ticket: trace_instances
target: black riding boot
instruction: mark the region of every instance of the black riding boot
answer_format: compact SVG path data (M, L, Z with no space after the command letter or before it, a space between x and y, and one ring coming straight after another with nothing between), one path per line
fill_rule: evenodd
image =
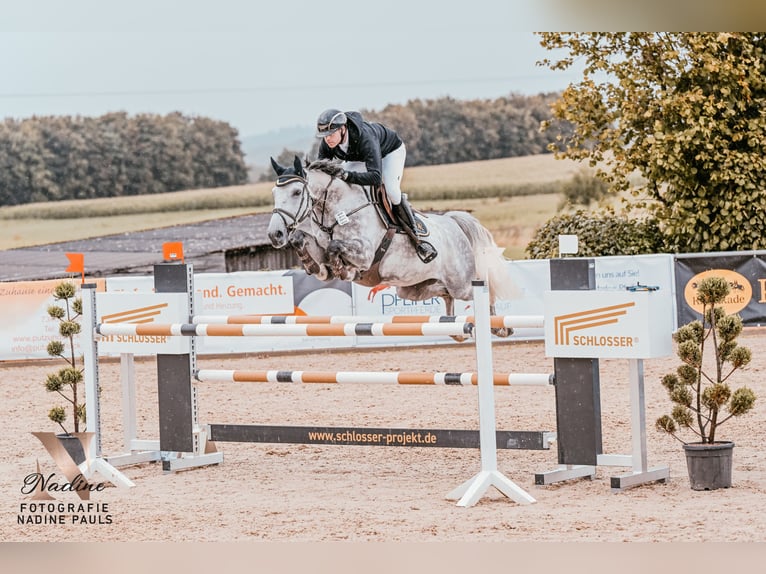
M433 245L426 241L420 239L416 232L414 216L407 200L406 194L402 194L402 199L400 204L396 205L392 205L393 210L399 221L402 223L404 230L411 239L419 257L424 263L430 263L438 254Z

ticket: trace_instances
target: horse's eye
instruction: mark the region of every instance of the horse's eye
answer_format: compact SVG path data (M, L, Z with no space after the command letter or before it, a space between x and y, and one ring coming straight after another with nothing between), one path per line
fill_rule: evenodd
M292 195L295 197L300 196L303 190L297 189L293 191Z

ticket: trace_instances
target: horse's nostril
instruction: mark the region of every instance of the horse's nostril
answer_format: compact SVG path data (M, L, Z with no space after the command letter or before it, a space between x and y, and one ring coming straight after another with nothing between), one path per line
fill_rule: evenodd
M273 231L268 233L269 238L273 246L280 246L284 241L284 234L282 230Z

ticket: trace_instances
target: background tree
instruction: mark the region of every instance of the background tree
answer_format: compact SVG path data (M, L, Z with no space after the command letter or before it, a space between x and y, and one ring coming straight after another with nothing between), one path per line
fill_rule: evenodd
M8 118L0 124L0 205L14 205L37 202L160 193L205 187L220 187L242 184L247 181L247 170L237 131L226 123L202 117L188 117L176 112L163 116L143 113L131 118L124 112L113 112L96 118L76 116L34 117L19 121Z
M382 111L360 110L366 120L380 122L396 130L407 145L407 166L435 165L546 153L549 145L555 143L557 135L570 133L567 124L552 117L550 106L559 96L558 92L532 96L523 96L515 94L492 100L458 100L448 97L431 100L409 100L406 105L388 105ZM550 120L548 133L541 133L541 120Z
M565 70L577 61L584 64L582 80L569 86L553 107L553 117L571 122L574 131L558 137L558 156L588 161L617 193L631 188L639 206L649 207L656 216L665 239L666 252L697 252L758 249L764 247L763 230L766 226L766 44L764 33L539 33L542 46L550 50L565 50L569 55L557 60L544 59L540 64L555 70ZM646 181L633 187L629 177L637 171Z

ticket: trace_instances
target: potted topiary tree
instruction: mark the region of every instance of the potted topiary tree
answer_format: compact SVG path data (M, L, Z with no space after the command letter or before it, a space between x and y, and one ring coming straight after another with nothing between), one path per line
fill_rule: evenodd
M753 408L756 398L752 390L744 386L732 391L728 381L733 373L749 364L751 359L751 350L736 343L743 326L740 315L726 313L723 306L731 287L723 277L709 276L699 282L697 296L702 308L702 320L695 320L680 328L674 335L677 346L677 354L682 363L675 372L663 376L662 383L674 405L670 415L664 415L657 419L656 427L683 442L691 488L695 490L710 490L730 487L733 447L732 441L720 441L717 432L719 426L731 418L745 414ZM686 442L678 435L683 428L695 438L694 442Z
M82 312L82 299L76 296L76 288L73 282L63 281L55 286L53 296L57 303L50 305L47 310L49 316L59 322L59 333L64 340L52 340L47 347L47 351L50 356L63 359L66 365L54 373L48 374L45 384L46 391L57 393L68 403L66 407L61 405L52 407L48 414L49 419L58 425L64 433L57 436L77 464L85 460L84 452L77 434L80 430L80 423L85 423L85 409L84 398L80 385L83 381L83 368L77 364L81 362L75 353L75 337L80 334L81 327L78 320ZM65 426L67 412L71 413L73 435Z

